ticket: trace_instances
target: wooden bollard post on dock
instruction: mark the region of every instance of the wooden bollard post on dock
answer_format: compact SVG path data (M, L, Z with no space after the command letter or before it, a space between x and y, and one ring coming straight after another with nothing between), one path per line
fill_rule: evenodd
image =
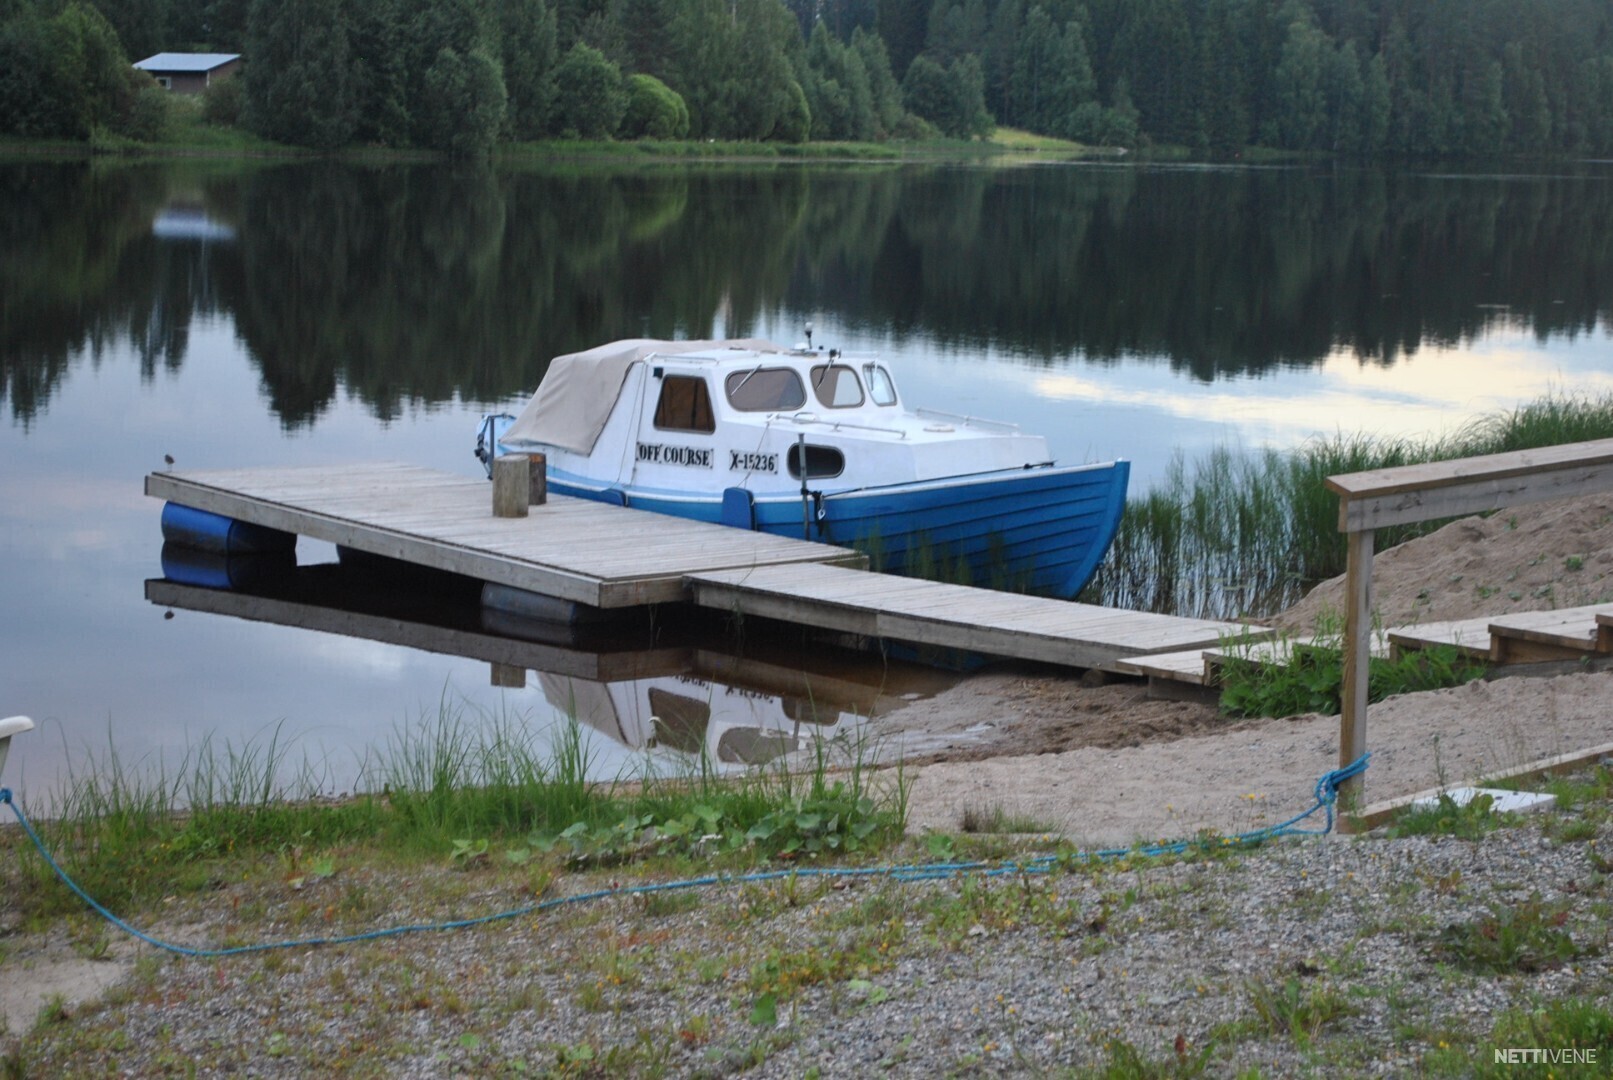
M527 454L503 454L494 459L492 473L493 497L493 513L495 517L514 518L527 516L531 492L531 460Z
M546 456L541 453L533 453L528 455L530 462L529 505L538 506L546 504L547 494Z

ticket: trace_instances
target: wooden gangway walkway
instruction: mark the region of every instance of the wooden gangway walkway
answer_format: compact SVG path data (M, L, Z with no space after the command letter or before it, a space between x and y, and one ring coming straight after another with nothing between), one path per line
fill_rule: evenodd
M151 473L146 479L146 494L211 513L599 609L684 601L826 629L1087 669L1115 670L1122 657L1209 647L1247 629L1235 624L1119 610L872 573L863 555L844 549L558 496L519 519L492 516L489 485L480 479L400 464Z
M893 639L1076 667L1114 671L1121 659L1148 653L1208 647L1247 628L1234 624L1123 610L821 565L790 567L761 567L689 575L696 604L874 637Z

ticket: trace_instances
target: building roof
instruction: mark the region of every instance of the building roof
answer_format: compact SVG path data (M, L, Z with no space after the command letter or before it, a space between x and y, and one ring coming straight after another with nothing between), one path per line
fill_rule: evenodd
M240 59L240 54L206 53L170 53L166 52L157 54L134 64L136 68L148 71L202 73L211 71L233 61Z

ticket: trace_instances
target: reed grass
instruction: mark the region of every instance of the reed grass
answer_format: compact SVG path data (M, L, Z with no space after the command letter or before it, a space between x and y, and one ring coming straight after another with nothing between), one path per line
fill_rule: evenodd
M1315 583L1344 572L1346 539L1338 529L1338 497L1324 486L1327 477L1347 473L1613 437L1613 396L1556 394L1509 411L1482 417L1448 437L1421 440L1344 434L1313 440L1292 451L1216 449L1190 464L1178 454L1154 489L1129 500L1111 551L1081 598L1091 603L1205 618L1261 617L1294 603ZM1376 543L1380 550L1435 530L1446 522L1433 521L1379 530Z
M105 752L83 754L50 805L32 818L53 858L92 896L115 910L211 885L261 864L303 860L318 851L354 847L404 861L445 859L470 844L519 846L534 834L556 834L574 826L603 835L629 821L637 827L687 819L708 820L725 833L725 855L742 863L763 861L780 853L777 845L748 842L746 833L765 821L792 819L805 808L847 831L854 829L861 850L897 842L906 823L906 785L899 772L893 781L873 780L871 759L861 742L834 764L822 743L807 765L793 769L781 762L735 775L722 774L704 757L686 773L596 781L588 732L573 720L564 721L545 743L546 728L519 712L483 710L444 699L433 712L399 728L362 771L357 796L331 799L328 771L305 759L296 762L279 725L239 745L205 739L174 764L124 760L110 740ZM13 852L0 871L26 916L39 917L75 911L81 906L16 830L0 833L0 849Z

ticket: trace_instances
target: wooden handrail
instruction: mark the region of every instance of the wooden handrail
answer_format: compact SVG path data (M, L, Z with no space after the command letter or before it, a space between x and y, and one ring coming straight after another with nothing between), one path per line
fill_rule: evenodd
M1613 491L1613 438L1339 475L1327 478L1326 486L1340 497L1339 530L1347 534L1346 602L1340 724L1340 768L1345 767L1367 750L1366 725L1371 624L1371 565L1376 528L1479 513L1530 503ZM1361 804L1363 781L1359 775L1340 786L1340 800L1347 806Z

